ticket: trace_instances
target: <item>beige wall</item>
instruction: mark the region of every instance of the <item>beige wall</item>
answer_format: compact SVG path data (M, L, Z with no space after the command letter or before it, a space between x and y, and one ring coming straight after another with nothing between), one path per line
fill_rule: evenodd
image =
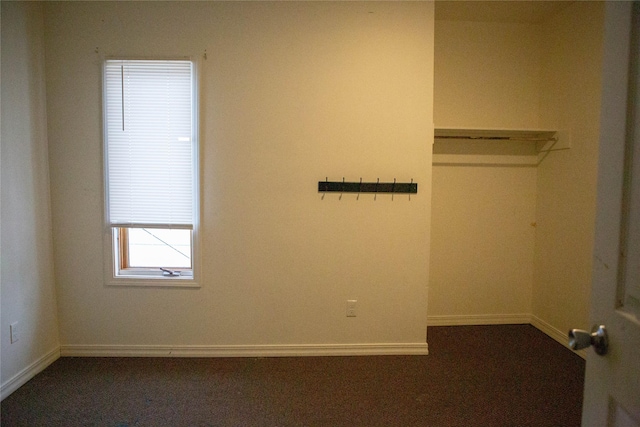
M481 22L437 20L435 24L435 53L434 124L439 127L520 128L538 128L539 114L541 35L538 25L519 23Z
M352 346L398 344L396 351L425 347L429 245L433 78L433 4L425 3L154 2L65 2L46 4L47 89L56 273L63 352L105 346L167 346L188 350L196 347L282 345ZM103 263L102 141L100 92L102 55L149 56L193 55L201 59L202 249L203 281L199 290L106 287ZM317 194L317 181L323 179L416 181L420 187L417 196L389 196ZM358 299L358 318L345 318L347 299Z
M531 310L531 298L533 274L533 255L535 228L531 225L535 220L536 178L535 168L505 167L433 166L433 189L430 292L429 297L429 324L528 323Z
M59 356L57 312L54 284L47 150L43 34L43 18L41 5L34 3L1 2L1 31L1 187L1 315L0 320L2 399ZM18 341L11 343L9 331L13 322L18 322Z
M531 311L535 230L536 168L517 165L450 165L436 164L433 169L432 233L429 302L429 324L528 323ZM461 127L538 129L540 81L540 34L537 25L487 22L445 21L437 20L435 28L435 63L434 114L436 127ZM509 152L490 150L490 142L478 150L478 144L467 147L476 153L474 161L481 163L490 153L493 160ZM452 142L436 141L435 151L445 152Z
M589 329L588 321L595 217L596 185L599 133L604 5L600 2L578 2L546 22L542 28L545 51L542 64L541 126L568 130L571 135L571 149L552 153L538 167L537 228L535 269L536 273L532 311L535 317L563 334L571 328Z

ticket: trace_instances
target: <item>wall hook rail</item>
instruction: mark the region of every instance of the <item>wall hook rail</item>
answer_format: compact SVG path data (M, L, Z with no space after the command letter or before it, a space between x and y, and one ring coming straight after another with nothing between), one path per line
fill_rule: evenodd
M416 194L418 184L414 183L412 178L411 183L402 183L395 180L392 182L380 182L379 179L375 182L362 182L362 178L359 182L338 181L328 181L327 177L324 181L318 181L318 192L326 193L327 192L352 193L393 193Z

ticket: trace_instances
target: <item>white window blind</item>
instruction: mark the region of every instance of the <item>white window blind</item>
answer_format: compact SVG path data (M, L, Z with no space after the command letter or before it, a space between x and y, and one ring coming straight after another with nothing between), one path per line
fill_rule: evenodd
M147 227L192 228L194 220L195 178L195 139L193 109L193 68L191 60L107 60L105 64L105 116L107 209L108 223L114 227Z

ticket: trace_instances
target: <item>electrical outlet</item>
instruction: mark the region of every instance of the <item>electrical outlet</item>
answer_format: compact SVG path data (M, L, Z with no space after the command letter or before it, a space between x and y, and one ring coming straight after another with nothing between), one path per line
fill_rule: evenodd
M10 324L10 339L11 345L19 340L18 327L18 322L15 322Z
M356 306L357 300L347 300L347 305L346 316L349 317L356 317L357 313L356 312Z

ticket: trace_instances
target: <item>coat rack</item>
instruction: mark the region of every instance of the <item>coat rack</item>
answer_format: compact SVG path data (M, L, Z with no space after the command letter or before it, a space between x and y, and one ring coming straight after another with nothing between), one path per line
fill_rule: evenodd
M412 179L410 183L397 183L395 178L393 182L379 182L379 178L376 182L362 182L362 178L359 182L345 182L343 177L343 181L328 181L328 177L325 181L318 181L318 192L360 193L394 193L417 194L417 183L414 183Z

